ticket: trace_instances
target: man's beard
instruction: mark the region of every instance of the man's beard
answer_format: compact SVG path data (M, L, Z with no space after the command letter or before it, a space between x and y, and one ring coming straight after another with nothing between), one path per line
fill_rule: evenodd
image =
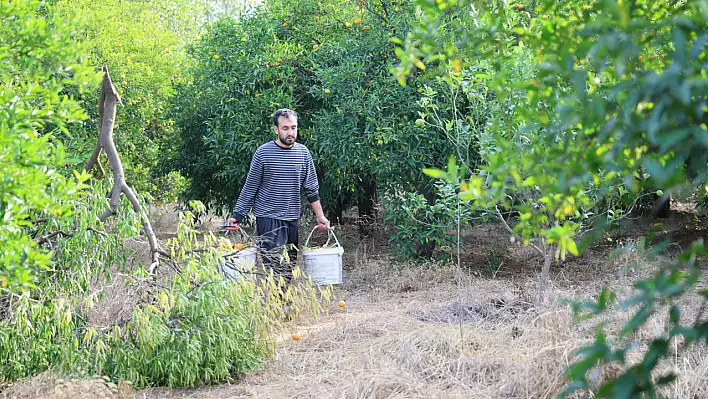
M286 136L281 138L281 142L284 144L289 145L293 144L295 141L295 137L291 136Z

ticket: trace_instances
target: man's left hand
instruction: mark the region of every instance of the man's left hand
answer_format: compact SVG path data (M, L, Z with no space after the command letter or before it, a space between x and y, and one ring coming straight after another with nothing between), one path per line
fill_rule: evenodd
M326 217L322 216L317 218L318 226L317 225L318 230L323 231L325 231L329 229L330 227L330 223L328 219Z

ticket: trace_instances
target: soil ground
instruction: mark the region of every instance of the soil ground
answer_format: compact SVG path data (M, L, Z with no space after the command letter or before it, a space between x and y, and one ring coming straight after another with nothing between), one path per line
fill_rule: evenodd
M697 237L708 238L708 221L687 206L664 221L641 216L627 226L615 229L600 244L587 249L582 255L553 265L548 300L542 307L535 306L541 259L531 249L511 244L501 225L480 225L463 231L465 247L453 262L404 263L393 261L384 232L372 239L359 240L354 227L344 226L338 235L345 248L345 284L336 288L337 298L346 301L344 309L333 305L328 314L315 320L302 318L289 323L281 338L276 354L261 371L222 385L184 389L151 388L137 391L124 384L114 385L100 378L75 380L61 379L49 372L9 387L0 396L14 398L376 398L554 398L566 384L563 373L579 347L593 342L595 321L575 322L566 299L595 299L603 287L615 288L620 299L631 296L633 282L649 275ZM677 398L708 398L708 350L704 345L682 352L679 342L672 342L672 357L660 365L660 371L675 371L679 377L664 393ZM666 312L653 317L634 338L641 344L628 356L636 361L643 348L640 340L659 335L665 330ZM642 253L640 241L653 231L653 242L669 237L676 239L678 244L665 249L657 259L650 260ZM693 293L682 298L683 320L694 320L701 306L701 298ZM597 384L621 372L619 366L608 366L594 372L590 379ZM614 311L604 317L611 332L629 318L630 313ZM168 232L170 222L156 230ZM291 333L303 337L298 341L291 340ZM704 276L698 289L706 289Z

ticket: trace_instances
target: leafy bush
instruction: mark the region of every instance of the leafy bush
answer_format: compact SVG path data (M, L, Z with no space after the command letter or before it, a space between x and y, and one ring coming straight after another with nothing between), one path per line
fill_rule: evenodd
M27 227L32 225L34 220L50 218L60 221L71 220L74 211L72 201L85 186L86 176L66 177L57 172L66 163L64 147L56 138L74 124L85 119L86 114L77 101L63 94L70 86L82 90L98 82L98 77L82 58L82 48L75 45L73 31L75 24L62 19L50 12L38 1L6 2L0 6L0 86L0 247L0 283L3 288L24 288L31 286L38 271L51 267L51 257L48 251L37 247L35 240L40 238L29 235Z
M461 202L457 195L457 189L449 184L437 183L435 187L436 198L432 204L423 194L413 192L399 191L394 194L387 194L383 202L385 209L384 220L391 231L389 237L390 241L396 246L401 254L410 258L432 258L435 249L455 249L462 242L458 234L458 227L466 226L470 217L469 206Z
M291 302L298 312L314 315L324 312L332 291L324 287L312 287L312 281L295 272L295 284L287 288L271 274L262 271L258 282L224 280L217 270L222 254L233 250L233 243L209 235L200 240L193 226L194 217L191 212L181 213L177 237L169 241L167 249L172 255L171 260L163 262L163 267L171 267L170 272L162 271L159 278L147 275L143 269L127 270L124 240L139 233L139 218L126 206L122 207L113 227L104 231L97 218L103 199L99 194L83 198L83 211L76 219L77 234L55 240L55 268L39 276L37 288L19 295L3 292L0 299L8 307L0 322L0 374L5 382L30 376L50 368L69 374L105 375L115 380L128 380L138 387L153 386L190 386L226 381L250 370L258 369L274 350L274 338L285 315L282 309L285 300ZM126 319L109 320L99 325L91 322L91 311L105 304L104 285L110 282L116 273L121 274L127 291L123 299L132 311ZM108 184L102 182L94 191L102 193ZM197 202L195 212L202 210Z

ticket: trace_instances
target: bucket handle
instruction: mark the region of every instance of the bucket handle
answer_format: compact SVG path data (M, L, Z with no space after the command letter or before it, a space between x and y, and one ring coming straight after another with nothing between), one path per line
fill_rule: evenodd
M335 229L331 228L328 228L328 238L325 244L323 245L328 245L332 237L334 237L335 241L336 242L338 247L342 247L341 246L333 230ZM315 226L309 235L304 245L306 247L307 247L312 236L315 231L316 230L317 230L319 226Z
M225 229L225 236L227 236L232 230L234 233L237 231L241 233L247 240L253 242L253 240L250 235L247 234L243 229L243 228L237 225L223 224L225 225L219 226Z

